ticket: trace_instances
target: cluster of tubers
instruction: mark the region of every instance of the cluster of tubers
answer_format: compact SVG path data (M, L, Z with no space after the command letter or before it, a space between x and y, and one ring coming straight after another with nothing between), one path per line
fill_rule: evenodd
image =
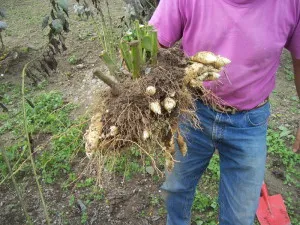
M161 105L163 106L165 110L169 113L171 113L176 106L176 102L173 98L169 97L166 97L161 103L157 100L150 103L150 110L155 113L155 114L160 115L162 114L162 110ZM151 86L147 87L145 94L149 96L154 96L156 92L156 88L154 86ZM171 96L174 97L175 97L175 94L172 93Z
M174 166L174 161L173 157L175 150L175 138L183 155L187 155L187 146L184 139L178 128L178 112L187 111L185 107L193 104L193 94L191 94L190 88L195 89L199 88L202 90L204 81L212 81L220 78L220 73L226 65L232 62L228 59L206 51L200 52L188 59L189 61L182 69L178 67L176 71L181 71L179 77L173 78L172 83L176 83L175 86L169 87L169 85L161 82L146 82L146 86L143 86L143 77L137 80L136 90L126 88L120 89L127 92L128 106L122 114L134 115L130 112L137 110L141 116L140 120L136 118L126 117L133 120L136 124L126 123L128 119L123 119L120 123L120 116L116 115L118 110L113 110L109 116L117 118L110 119L105 121L118 121L118 125L114 122L105 124L103 118L104 114L98 113L92 117L90 126L84 135L86 155L91 158L94 152L106 147L106 142L112 143L113 140L124 140L129 138L131 141L137 143L142 146L152 146L150 140L154 139L160 143L166 143L162 146L165 151L166 168L171 171ZM134 94L136 98L145 99L145 104L141 103L134 103L129 100ZM121 94L111 99L106 104L113 104L117 105L117 103L113 103L114 98L125 98ZM157 134L170 133L166 141ZM129 134L128 127L133 131L138 130L142 133ZM190 96L187 103L183 104L186 95ZM155 76L155 73L147 75L145 76ZM139 84L144 88L138 89ZM122 86L122 82L116 86ZM157 77L163 75L159 73ZM161 127L156 125L161 123ZM112 87L117 85L113 83ZM172 77L172 71L170 73Z
M217 56L210 52L204 51L198 53L190 58L193 63L189 66L186 69L185 84L189 85L193 88L198 88L202 86L203 85L203 81L211 81L216 80L220 78L220 73L226 65L227 65L232 62L230 60L226 58L221 56Z

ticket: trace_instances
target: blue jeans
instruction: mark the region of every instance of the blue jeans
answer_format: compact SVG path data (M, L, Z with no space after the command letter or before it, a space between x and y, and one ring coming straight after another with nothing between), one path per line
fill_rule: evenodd
M187 155L184 158L176 145L175 159L180 162L177 162L172 172L166 172L166 180L161 188L165 197L166 207L168 212L167 219L167 225L187 225L191 223L191 209L195 193L196 187L200 179L216 149L218 150L220 158L220 167L219 204L219 225L253 225L262 183L264 178L266 155L266 142L267 124L270 113L270 104L268 103L258 108L233 114L219 113L204 105L199 100L197 103L197 114L201 122L202 129L195 129L189 125L185 124L181 124L180 129L187 143L188 149Z

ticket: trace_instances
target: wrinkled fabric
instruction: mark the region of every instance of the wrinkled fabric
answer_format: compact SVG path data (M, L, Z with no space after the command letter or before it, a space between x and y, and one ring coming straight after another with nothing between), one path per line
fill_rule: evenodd
M219 97L225 101L227 105L233 106L241 110L246 110L254 108L262 102L268 97L275 86L275 75L280 63L280 56L285 46L296 58L300 59L300 0L161 0L159 5L149 23L155 26L158 32L158 38L160 43L167 47L173 46L175 42L181 40L182 47L186 55L190 56L200 51L210 51L228 58L233 62L221 73L221 77L219 81L211 81L205 83L206 88L210 89Z
M194 197L196 187L203 173L206 169L216 149L218 149L220 160L219 212L219 225L253 225L256 209L257 209L261 186L263 182L264 176L266 156L266 143L267 123L270 112L270 105L268 103L261 107L248 111L240 112L232 115L216 112L199 101L196 103L197 109L197 115L201 123L202 129L196 129L190 126L190 124L180 123L180 129L181 135L185 137L188 149L187 155L183 156L179 149L175 140L175 166L172 171L166 173L166 180L162 186L162 191L168 213L167 218L167 225L191 225L191 209Z

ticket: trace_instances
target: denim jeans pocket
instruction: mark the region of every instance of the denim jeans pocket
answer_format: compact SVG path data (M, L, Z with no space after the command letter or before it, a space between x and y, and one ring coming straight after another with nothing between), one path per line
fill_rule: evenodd
M267 104L259 108L251 110L247 113L247 118L249 126L262 126L267 124L268 123L268 119L270 115L270 105L268 102Z

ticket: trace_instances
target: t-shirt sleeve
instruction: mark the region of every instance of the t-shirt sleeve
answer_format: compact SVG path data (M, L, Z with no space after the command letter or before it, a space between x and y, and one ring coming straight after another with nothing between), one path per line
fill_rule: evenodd
M159 43L166 47L172 47L175 42L179 41L182 37L184 24L181 5L183 0L161 0L151 19L148 23L156 28L158 35L158 39Z
M300 59L300 17L298 20L298 23L295 28L292 34L289 38L288 41L285 46L291 53L296 59Z

